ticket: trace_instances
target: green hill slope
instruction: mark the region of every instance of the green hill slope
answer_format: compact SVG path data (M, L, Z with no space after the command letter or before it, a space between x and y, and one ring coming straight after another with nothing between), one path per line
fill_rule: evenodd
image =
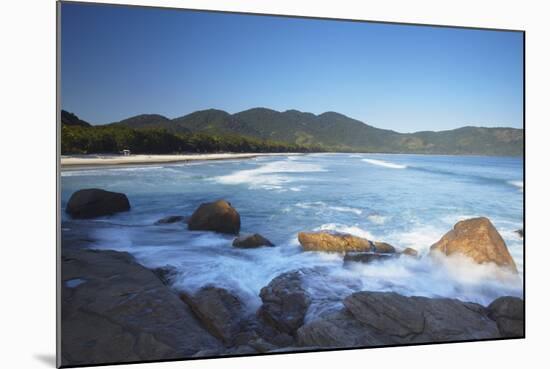
M198 111L172 120L159 115L141 115L110 124L112 126L122 126L136 129L161 128L176 134L193 133L200 133L220 135L235 135L290 144L320 146L329 151L347 151L436 154L453 154L502 155L519 156L523 154L523 130L511 128L464 127L452 130L436 132L429 131L412 133L403 133L377 128L335 112L327 112L319 115L295 110L280 112L265 108L255 108L233 114L220 110L213 109Z

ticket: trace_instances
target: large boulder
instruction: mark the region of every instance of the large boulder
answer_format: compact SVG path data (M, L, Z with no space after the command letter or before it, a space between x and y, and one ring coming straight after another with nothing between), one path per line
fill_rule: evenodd
M447 298L407 297L391 292L358 292L347 297L344 301L345 306L357 320L380 332L414 342L446 341L491 338L500 337L494 321L489 318L485 309L480 305Z
M224 200L220 200L210 203L204 203L199 206L192 215L188 222L188 230L203 230L231 234L238 234L240 230L240 214L232 207L230 203Z
M63 249L61 264L62 277L61 304L61 365L66 366L102 364L151 360L180 359L190 357L201 350L223 348L221 342L207 331L196 318L190 308L150 270L135 262L131 255L115 251L93 250L69 250Z
M126 194L102 190L103 189L83 189L77 191L71 195L65 210L72 218L81 219L91 218L113 214L118 212L122 212L130 210L130 204Z
M516 297L506 296L495 299L488 307L489 315L496 322L501 335L501 336L510 338L515 337L524 337L524 322L525 318L524 309L524 303L522 299Z
M499 266L507 268L517 273L516 265L510 254L504 241L489 219L481 217L461 221L455 224L454 228L443 236L438 242L431 246L430 254L433 255L439 252L447 256L456 254L463 255L470 258L477 263L494 263Z
M387 253L385 254L391 253L395 253L396 251L395 247L385 242L374 241L373 243L374 245L375 250L373 250L377 253Z
M381 292L357 292L344 299L344 308L337 312L320 318L301 327L297 332L298 343L303 346L343 347L354 346L364 347L385 345L487 339L500 337L496 323L489 318L487 309L479 305L453 299L418 297L407 297L395 293Z
M205 286L192 295L184 293L179 296L187 303L206 328L215 336L221 339L227 345L232 345L233 340L240 330L240 323L243 316L243 305L239 298L225 289L212 286Z
M392 339L379 334L373 330L368 328L360 322L345 308L313 321L299 328L297 332L297 342L299 346L304 347L334 348L376 346L392 344Z
M306 251L314 251L337 252L358 252L375 251L375 245L369 240L359 237L344 233L321 231L319 232L300 232L298 235L298 239L302 247Z
M292 336L298 328L303 325L306 314L311 302L311 298L303 286L303 281L304 273L301 271L292 271L280 275L275 278L265 287L261 289L260 294L262 301L262 305L258 311L258 316L270 325L279 331Z
M263 246L271 246L269 247L275 246L267 239L259 234L253 234L251 235L247 235L238 237L234 240L232 245L237 248L255 248Z

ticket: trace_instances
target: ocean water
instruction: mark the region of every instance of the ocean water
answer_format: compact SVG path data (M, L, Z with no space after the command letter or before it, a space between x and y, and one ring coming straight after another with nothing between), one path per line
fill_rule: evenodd
M128 251L147 267L171 265L178 269L175 288L192 291L209 284L227 288L241 296L251 311L260 305L259 290L279 274L296 269L311 270L306 276L306 287L314 297L307 320L340 307L343 298L358 290L392 291L407 295L456 298L486 305L499 295L523 296L523 241L514 231L523 227L523 162L521 158L464 156L440 156L373 154L311 154L296 156L259 157L254 159L199 162L152 166L64 171L61 180L63 209L73 191L84 188L99 188L126 193L132 205L132 211L92 220L72 221L63 213L63 230L68 231L76 225L89 229L94 248ZM493 265L476 265L465 259L455 258L442 262L426 257L430 246L441 238L458 220L485 215L492 221L506 242L520 272L519 277L503 273ZM323 229L345 232L375 240L388 242L399 249L414 247L423 256L419 259L405 257L366 265L355 263L343 265L342 255L302 251L297 240L297 232ZM155 221L168 215L190 215L199 204L226 198L241 214L241 233L260 233L272 241L277 247L242 250L231 247L233 237L210 232L188 231L185 224L154 225Z

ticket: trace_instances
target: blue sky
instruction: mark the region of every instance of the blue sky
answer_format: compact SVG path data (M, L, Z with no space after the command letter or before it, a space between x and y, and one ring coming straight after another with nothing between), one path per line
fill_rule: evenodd
M320 114L326 111L336 111L374 126L403 132L450 129L466 125L522 127L523 95L523 35L518 32L508 32L319 20L128 7L105 6L63 3L62 8L61 75L62 108L75 113L81 118L95 124L107 123L144 113L158 113L173 119L197 110L216 108L233 113L255 107L265 107L281 111L292 109Z

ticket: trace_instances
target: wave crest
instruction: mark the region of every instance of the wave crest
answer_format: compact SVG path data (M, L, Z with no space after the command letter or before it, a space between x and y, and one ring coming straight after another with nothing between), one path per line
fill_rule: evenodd
M374 159L362 159L362 161L366 162L373 165L389 168L394 169L406 169L407 167L406 165L394 163L386 161Z

